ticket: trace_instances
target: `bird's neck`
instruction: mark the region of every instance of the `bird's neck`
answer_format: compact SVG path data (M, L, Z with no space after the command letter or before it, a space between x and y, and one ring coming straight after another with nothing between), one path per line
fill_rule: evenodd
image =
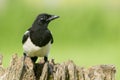
M48 24L33 24L31 28L33 31L39 30L42 29L47 29Z

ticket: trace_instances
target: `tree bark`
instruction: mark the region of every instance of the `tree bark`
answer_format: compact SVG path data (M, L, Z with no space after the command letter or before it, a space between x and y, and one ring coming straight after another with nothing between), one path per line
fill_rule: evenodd
M48 62L44 63L44 61L42 60L38 63L32 63L31 59L28 57L26 57L25 61L23 61L23 57L21 58L19 58L16 54L12 56L12 61L11 59L10 65L7 69L3 68L2 63L2 58L3 58L0 54L0 80L115 80L115 74L116 70L114 65L101 65L93 66L89 68L80 67L74 64L72 60L70 60L66 62L60 63L62 64L56 63L55 63L53 59Z

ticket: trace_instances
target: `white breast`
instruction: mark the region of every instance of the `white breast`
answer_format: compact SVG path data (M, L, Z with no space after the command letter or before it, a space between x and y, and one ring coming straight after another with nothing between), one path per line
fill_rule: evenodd
M25 43L24 43L23 47L24 51L28 56L32 57L37 56L38 57L42 57L47 56L50 50L51 45L51 41L46 45L42 47L39 47L35 45L32 43L30 38L29 37Z

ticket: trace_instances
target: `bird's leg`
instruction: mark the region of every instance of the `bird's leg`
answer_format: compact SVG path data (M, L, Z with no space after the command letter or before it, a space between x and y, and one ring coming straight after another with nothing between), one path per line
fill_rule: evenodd
M20 75L20 80L22 80L24 72L25 67L26 67L25 63L25 59L27 55L25 54L27 53L23 53L23 65Z
M46 56L44 56L44 61L47 62L48 62L48 57Z
M31 57L32 62L35 63L38 57L36 55L35 57Z
M51 74L53 73L53 69L51 65L49 64L48 57L46 56L44 56L44 59L45 63L48 63L48 73Z
M23 61L25 61L26 55L27 57L26 53L23 53L24 56Z
M24 68L26 65L25 64L25 60L27 56L27 54L25 53L23 53L23 57L24 55L23 60L23 64Z
M34 56L36 57L31 57L32 62L35 63L38 57ZM23 60L25 63L25 58L27 57L26 53L23 53L24 57Z

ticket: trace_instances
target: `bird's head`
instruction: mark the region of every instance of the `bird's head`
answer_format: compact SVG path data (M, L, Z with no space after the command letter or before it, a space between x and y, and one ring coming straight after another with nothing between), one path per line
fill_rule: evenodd
M45 13L38 15L35 21L36 22L38 23L36 24L47 24L51 21L55 19L59 18L59 16L48 14Z

